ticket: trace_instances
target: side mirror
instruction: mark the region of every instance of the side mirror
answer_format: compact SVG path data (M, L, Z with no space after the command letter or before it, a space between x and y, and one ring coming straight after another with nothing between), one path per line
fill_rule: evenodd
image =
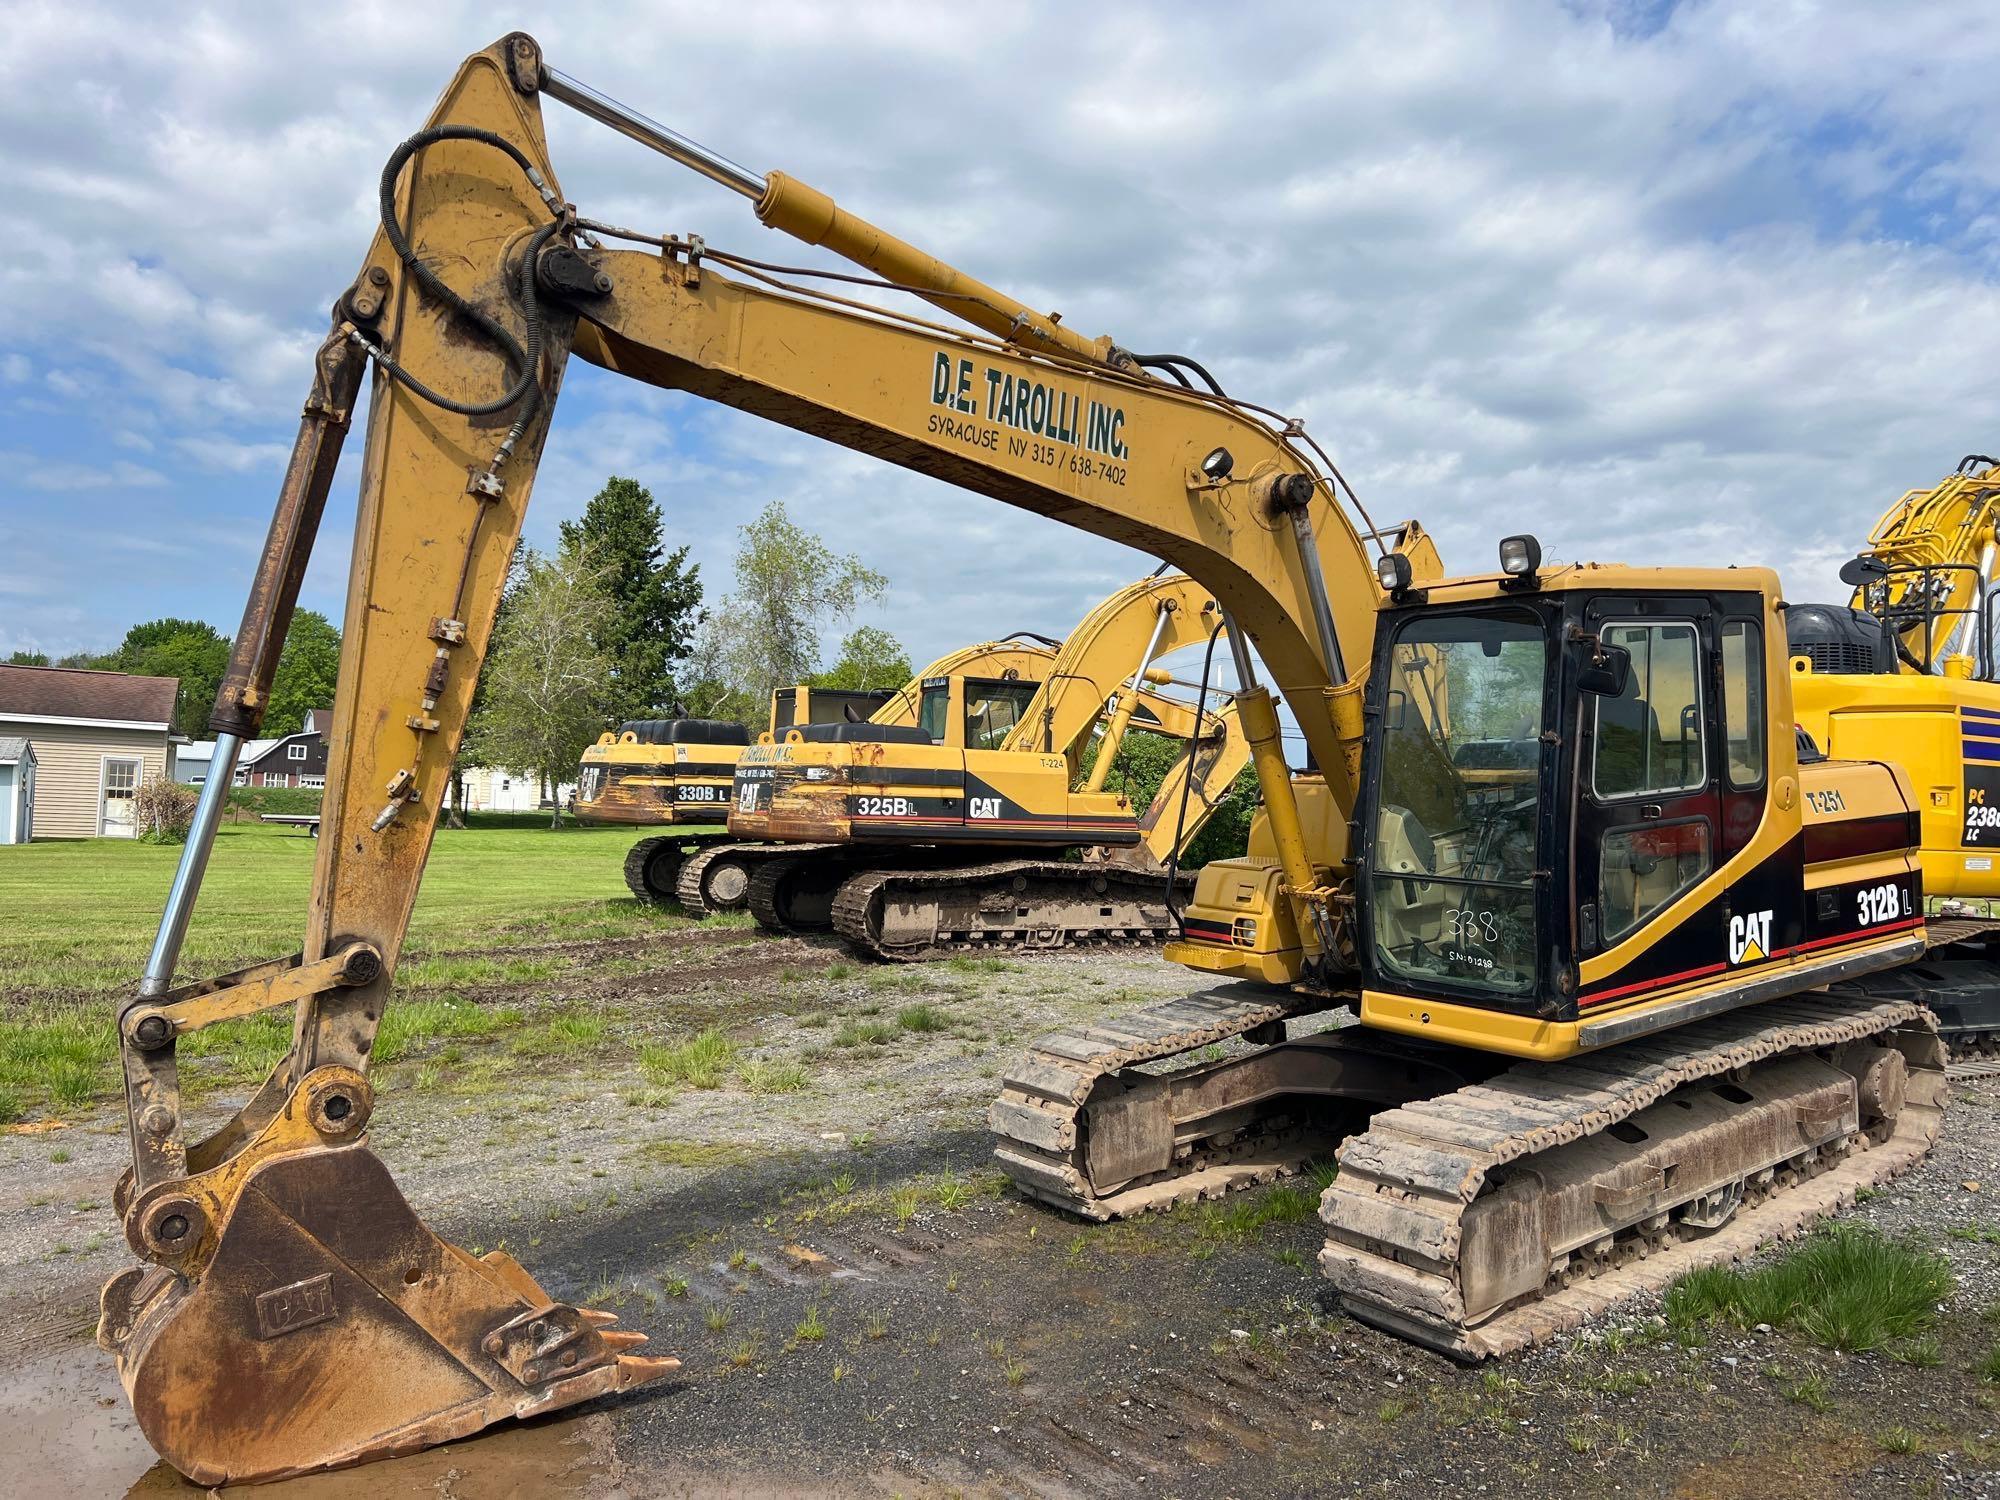
M1857 588L1880 581L1888 575L1889 566L1878 558L1864 555L1854 558L1843 564L1839 572L1840 581L1849 586Z
M1590 695L1616 697L1622 696L1630 680L1631 655L1626 648L1599 642L1578 670L1578 690Z

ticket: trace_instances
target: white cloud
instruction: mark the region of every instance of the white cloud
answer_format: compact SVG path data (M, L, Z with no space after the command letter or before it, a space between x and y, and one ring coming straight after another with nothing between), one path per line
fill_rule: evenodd
M1578 4L1262 7L1253 26L1229 8L744 4L717 8L525 7L556 64L757 168L782 166L882 224L1087 331L1198 356L1234 391L1306 418L1381 519L1421 516L1453 565L1484 566L1500 531L1536 529L1554 555L1778 563L1795 597L1836 595L1833 569L1890 501L1991 440L1990 346L2000 307L2000 143L1974 107L2000 53L2000 13L1985 5ZM331 304L372 233L376 174L466 52L492 39L491 10L471 5L223 6L188 17L79 2L16 6L0 65L0 164L35 202L38 228L0 269L0 409L16 486L44 494L172 486L177 514L255 543ZM890 574L896 591L881 613L922 657L971 632L1063 628L1108 588L1150 565L1125 549L682 396L644 391L578 367L570 370L528 532L543 545L611 471L645 480L718 588L739 526L771 495ZM787 261L816 254L772 237L729 195L551 104L546 123L564 191L591 213ZM307 600L339 608L351 489L336 490ZM244 586L232 560L199 581L210 617L233 620ZM101 614L164 612L143 589L98 605ZM149 467L105 461L117 447L149 455Z

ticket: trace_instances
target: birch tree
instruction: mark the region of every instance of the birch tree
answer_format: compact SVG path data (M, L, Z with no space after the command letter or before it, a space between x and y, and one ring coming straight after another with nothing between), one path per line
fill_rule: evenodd
M749 526L740 527L734 563L734 590L708 614L689 657L686 697L696 713L761 722L773 689L811 680L819 665L821 632L848 619L860 603L880 597L887 589L887 578L852 555L835 553L821 538L794 523L782 501L773 500Z

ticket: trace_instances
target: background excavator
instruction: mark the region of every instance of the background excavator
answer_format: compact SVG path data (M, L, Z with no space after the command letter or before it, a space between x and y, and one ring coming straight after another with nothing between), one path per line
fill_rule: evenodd
M197 1481L269 1477L411 1449L663 1377L607 1315L555 1302L509 1257L461 1252L424 1227L368 1144L369 1059L567 357L721 402L1134 547L1190 574L1218 604L1264 807L1247 857L1206 865L1170 956L1229 983L1037 1042L994 1107L1008 1169L1037 1195L1100 1216L1227 1188L1339 1143L1321 1264L1355 1314L1464 1355L1515 1349L1673 1275L1797 1227L1920 1157L1942 1123L1943 1051L1925 1007L1872 988L1925 954L1918 793L1899 762L1800 761L1778 580L1768 570L1545 566L1532 537L1503 539L1498 572L1443 580L1420 527L1377 527L1302 424L1228 394L1195 362L1086 336L884 233L791 176L751 173L548 66L533 39L516 33L469 59L381 175L381 228L335 313L215 714L216 755L138 992L119 1014L133 1165L115 1200L138 1266L106 1284L100 1326L146 1437ZM255 733L361 379L375 366L321 838L301 954L175 988L178 953L241 741ZM859 264L872 291L925 298L954 324L816 288L823 273L583 217L562 199L541 130L544 98L572 106L752 201L763 224ZM293 1048L249 1102L206 1140L186 1141L174 1059L178 1034L282 1004L296 1007ZM1313 765L1293 776L1260 663L1291 707Z
M911 680L896 702L866 722L821 723L762 738L739 757L728 809L729 836L689 856L679 869L674 897L690 916L747 904L764 928L785 933L833 927L835 895L845 880L866 870L906 866L945 898L990 899L1003 882L1006 911L1017 912L1034 872L1026 865L1001 871L996 863L1025 841L1018 826L982 840L960 835L945 849L945 825L1001 823L1001 808L981 802L990 819L969 818L968 755L989 780L969 793L991 799L997 786L1030 797L1045 820L1038 844L1049 852L1131 844L1119 870L1095 871L1086 902L1041 903L1014 931L1056 941L1156 940L1167 918L1165 881L1148 877L1174 854L1177 822L1191 841L1246 760L1227 713L1200 715L1167 690L1174 679L1153 661L1184 644L1162 619L1200 593L1183 575L1145 580L1114 593L1031 667L948 656ZM1151 808L1135 820L1128 800L1107 793L1091 808L1096 817L1072 816L1064 798L1084 747L1102 735L1108 770L1130 725L1192 745L1168 771ZM1179 811L1183 789L1189 792L1186 816L1156 827L1162 810ZM1150 642L1151 654L1137 671L1131 663ZM773 821L773 794L781 791L785 806ZM1024 715L1042 728L1028 736Z
M2000 482L1994 459L1973 453L1934 487L1905 493L1877 522L1864 549L1841 570L1854 592L1847 605L1797 605L1786 613L1795 715L1815 751L1838 759L1891 760L1909 769L1916 799L1931 952L1901 974L1909 995L1931 1006L1954 1053L2000 1054L2000 951L1994 948L1994 903L2000 892L2000 701L1992 622Z
M694 915L743 906L747 894L748 872L724 862L705 860L683 896L678 885L693 858L730 840L729 834L715 826L727 817L736 765L753 738L746 726L732 721L677 718L629 722L585 750L579 766L576 812L583 821L642 826L700 825L705 831L641 838L626 854L623 877L636 898L647 902L680 901ZM904 727L916 723L924 677L972 671L1005 680L1039 681L1055 655L1054 645L1019 633L1005 640L983 643L948 654L902 688L870 691L815 688L803 684L774 691L764 741L817 724L867 722Z
M1231 705L1211 713L1166 695L1159 660L1191 647L1212 647L1223 626L1213 597L1183 574L1145 578L1114 593L1073 629L1039 685L926 675L916 725L817 725L748 749L738 763L728 828L740 840L725 856L749 869L749 907L763 927L788 932L832 927L865 954L910 961L963 951L1158 942L1172 932L1177 860L1227 794L1250 753ZM1129 734L1165 734L1185 746L1144 808L1106 784Z

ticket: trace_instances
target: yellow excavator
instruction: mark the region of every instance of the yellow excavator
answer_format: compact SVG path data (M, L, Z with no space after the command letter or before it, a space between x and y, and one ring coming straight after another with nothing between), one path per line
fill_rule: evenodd
M1222 619L1212 596L1184 574L1157 574L1111 594L1071 632L1040 683L1002 683L933 674L921 679L917 724L814 725L747 750L738 762L728 829L740 842L717 854L749 870L748 905L761 925L783 933L832 927L861 951L876 957L915 961L966 951L1159 942L1172 932L1179 858L1227 793L1250 753L1231 704L1211 713L1158 691L1171 679L1157 663L1187 648L1206 646L1210 662ZM1134 728L1180 740L1184 747L1144 809L1106 782Z
M747 727L734 721L683 718L627 722L586 748L580 763L575 810L581 821L632 826L699 825L705 830L640 839L626 854L623 877L636 898L648 902L679 901L694 915L743 906L747 891L747 873L723 860L704 859L689 877L685 895L679 888L684 873L697 856L729 842L729 834L715 826L727 817L736 765L752 739ZM960 649L931 664L921 676L899 689L847 690L798 685L774 691L763 742L815 725L868 722L900 727L915 724L923 678L972 671L1002 680L1038 682L1055 655L1054 644L1019 632L1008 639Z
M1023 1188L1082 1213L1107 1215L1258 1180L1309 1153L1338 1149L1321 1264L1353 1313L1470 1356L1519 1348L1674 1275L1790 1231L1921 1157L1942 1123L1944 1054L1929 1010L1879 988L1926 954L1920 795L1901 761L1801 760L1779 580L1769 570L1545 563L1532 536L1505 537L1493 572L1438 578L1420 527L1377 527L1303 424L1228 393L1195 361L1085 335L875 228L792 176L750 172L558 71L518 32L470 58L381 173L381 227L334 314L215 714L216 756L139 987L117 1018L133 1160L115 1204L138 1265L106 1283L99 1326L147 1439L199 1483L274 1477L409 1450L658 1379L674 1369L603 1313L556 1302L506 1254L469 1255L427 1229L369 1146L370 1056L567 359L714 400L1136 548L1190 574L1217 603L1263 803L1247 857L1206 865L1169 955L1218 981L1173 1002L1041 1038L1009 1072L994 1114L1003 1159ZM362 377L374 367L322 828L301 953L181 984L176 966L236 755L256 730ZM544 101L570 106L750 200L764 225L859 265L841 274L588 218L564 201L545 147ZM178 1035L280 1005L295 1007L293 1047L255 1094L216 1132L188 1140L174 1062ZM1282 691L1312 760L1291 772L1267 675ZM854 282L933 305L927 314L847 295Z
M1794 605L1786 611L1795 716L1812 749L1840 760L1892 760L1910 771L1921 825L1921 858L1931 951L1924 962L1899 972L1910 996L1929 1004L1953 1053L2000 1053L2000 954L1992 946L1994 903L2000 896L2000 703L1993 637L1994 574L2000 515L2000 465L1983 454L1970 454L1934 487L1906 492L1879 519L1862 551L1841 570L1854 592L1846 605Z
M1178 822L1193 839L1247 756L1228 711L1201 715L1166 690L1174 679L1152 661L1180 647L1178 636L1161 638L1145 666L1114 688L1161 615L1179 609L1200 592L1184 575L1156 576L1113 593L1061 641L1029 659L957 653L928 667L868 722L825 722L762 737L739 756L729 807L730 834L691 854L679 867L674 897L690 916L747 904L763 927L780 932L820 931L833 925L833 896L843 880L866 869L903 867L942 882L955 864L966 878L938 891L995 905L998 881L1008 910L1019 911L1025 896L1043 925L1014 928L1044 942L1137 940L1166 920L1165 885L1143 873L1099 872L1091 879L1105 886L1088 910L1053 910L1027 894L1028 867L1001 872L994 862L1020 825L981 839L949 833L948 824L967 822L967 755L1000 781L1030 785L1041 794L1049 825L1034 842L1047 852L1133 844L1117 863L1143 871L1163 868ZM1162 796L1188 788L1188 808L1156 798L1135 829L1127 799L1107 793L1089 821L1067 816L1066 782L1041 744L1055 744L1073 772L1083 745L1102 732L1113 757L1131 725L1191 744L1162 782ZM1028 747L1020 726L1031 712L1042 731ZM1169 806L1186 815L1156 828L1158 813ZM781 790L785 804L774 824L772 795Z

